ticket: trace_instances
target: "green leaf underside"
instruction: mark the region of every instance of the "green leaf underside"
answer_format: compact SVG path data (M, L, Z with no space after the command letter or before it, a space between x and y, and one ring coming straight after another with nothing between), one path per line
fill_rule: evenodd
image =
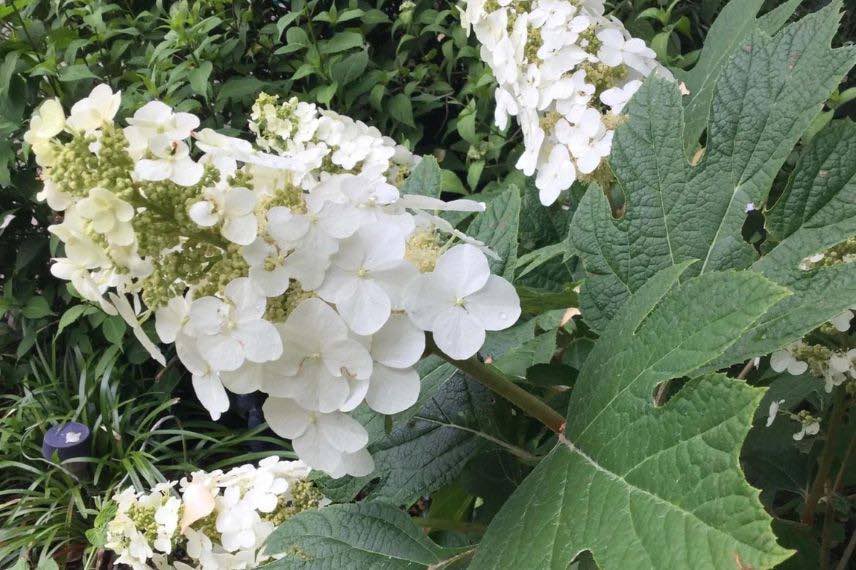
M571 398L566 436L522 484L493 521L482 542L471 568L565 568L581 551L590 550L601 569L734 567L737 560L746 566L767 567L787 558L790 553L777 545L756 490L745 483L739 464L739 451L763 391L718 374L692 379L662 407L655 407L651 397L658 383L687 374L720 355L740 333L787 293L783 289L755 272L715 272L677 283L689 264L683 264L661 271L632 296L606 330L585 363ZM722 301L714 304L705 301L713 297Z
M835 3L786 27L772 38L756 29L736 52L721 73L713 95L706 153L699 166L691 167L685 155L682 134L685 128L680 94L675 83L651 77L627 106L628 122L617 129L610 163L627 204L623 218L613 219L608 199L596 188L590 188L581 201L572 226L571 241L582 257L588 275L581 299L583 312L593 327L601 331L627 298L659 270L690 259L701 259L693 273L751 266L758 256L740 236L749 202L759 206L766 200L772 181L794 144L854 62L855 48L829 48L838 23L840 2Z
M390 434L370 447L378 469L371 477L380 478L370 489L368 498L388 501L397 505L409 506L421 497L439 489L452 482L472 457L483 448L486 440L479 436L480 432L493 432L490 408L494 396L480 385L466 379L459 372L422 406L411 421L394 429Z
M367 429L370 435L369 449L374 457L376 467L372 475L360 478L346 477L335 480L324 477L318 480L325 495L337 502L351 501L361 489L367 488L367 498L408 507L421 497L446 485L458 475L471 457L483 449L487 440L479 434L494 432L492 416L488 412L493 396L479 385L468 380L450 364L444 363L435 356L422 361L418 366L422 383L420 398L412 408L393 417L395 427L386 434L385 417L361 406L354 415Z
M327 569L366 568L390 570L425 568L455 555L459 550L440 547L428 539L403 511L382 503L359 503L357 504L334 505L318 510L305 511L289 519L272 534L266 546L267 552L284 553L284 558L264 566L265 568L298 569Z

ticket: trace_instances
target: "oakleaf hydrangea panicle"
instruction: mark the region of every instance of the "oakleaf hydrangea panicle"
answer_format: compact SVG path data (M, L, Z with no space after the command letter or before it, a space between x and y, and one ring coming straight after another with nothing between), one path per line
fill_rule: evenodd
M174 344L177 357L190 373L196 395L215 420L229 409L229 391L241 394L260 391L269 396L262 409L272 430L292 441L296 453L311 467L336 476L369 474L374 469L366 429L348 414L364 402L378 413L393 414L411 407L418 399L421 381L414 367L426 348L426 332L432 332L438 347L455 360L470 358L482 347L486 332L510 327L520 315L520 302L513 285L489 271L487 256L496 256L483 243L461 232L436 213L443 211L480 212L485 205L465 198L448 202L428 196L403 196L399 189L420 158L365 124L293 99L283 102L263 93L254 105L250 127L257 137L255 143L199 128L200 119L155 100L134 111L123 129L113 123L122 95L100 85L87 98L75 104L68 119L54 99L37 109L26 138L40 162L45 187L40 197L64 216L51 230L64 244L65 254L52 265L53 274L69 280L81 296L126 319L138 341L162 363L165 359L148 335L146 321L153 320L160 341ZM249 534L224 522L224 546L250 544ZM207 538L197 535L187 547L205 550Z
M481 45L480 56L492 70L497 82L495 120L499 128L506 129L509 116L515 116L523 134L524 151L515 165L528 176L535 174L541 202L549 206L581 176L592 174L610 152L617 116L648 75L655 72L669 78L671 74L655 60L655 54L642 40L632 37L619 20L604 15L604 2L599 0L464 0L461 9L462 23L466 31L473 29Z

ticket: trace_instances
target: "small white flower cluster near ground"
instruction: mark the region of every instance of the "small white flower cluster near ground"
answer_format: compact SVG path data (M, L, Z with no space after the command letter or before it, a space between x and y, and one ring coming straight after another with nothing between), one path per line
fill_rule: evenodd
M195 472L189 478L157 485L151 492L142 493L129 488L112 497L116 512L105 526L106 546L117 554L116 563L125 564L134 569L217 570L254 569L271 557L263 553L263 543L277 526L294 514L323 506L328 502L307 479L310 469L301 461L282 461L276 456L263 459L258 466L244 465L227 471Z
M464 0L461 23L468 32L471 26L481 44L481 57L490 66L497 81L495 121L499 128L506 128L509 116L516 116L523 133L525 150L516 165L529 177L537 172L536 182L542 204L550 205L581 176L592 174L611 150L613 131L624 105L639 88L642 79L655 71L669 77L669 72L656 62L655 54L642 40L632 37L618 19L604 15L604 2L600 0Z
M42 167L45 190L39 195L65 218L50 229L63 242L66 254L51 267L55 275L70 280L80 294L126 320L141 343L161 362L165 360L139 323L154 314L156 332L163 342L175 344L178 358L191 373L196 394L215 420L230 407L227 390L240 394L261 391L270 396L262 408L273 431L290 439L301 460L334 476L367 474L374 469L365 428L347 414L363 402L379 413L394 414L415 404L421 384L414 366L425 350L425 332L431 332L437 346L453 359L468 359L482 347L486 331L506 329L520 317L520 302L513 285L490 272L487 256L494 253L435 214L439 210L483 211L484 205L467 199L448 202L422 195L402 195L399 189L419 159L362 123L292 100L279 105L275 98L263 94L254 106L252 127L263 151L251 143L206 129L196 132L200 119L154 100L136 111L123 129L112 123L122 99L103 84L74 106L67 120L55 100L41 105L26 136Z

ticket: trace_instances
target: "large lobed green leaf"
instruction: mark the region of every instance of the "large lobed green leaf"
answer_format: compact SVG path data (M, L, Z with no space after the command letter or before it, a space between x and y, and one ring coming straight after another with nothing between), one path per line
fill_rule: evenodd
M856 302L856 264L850 263L806 270L800 269L800 262L807 257L839 243L856 234L856 125L847 120L833 124L816 136L803 154L787 188L768 215L766 225L772 239L782 240L766 255L753 264L752 268L791 290L795 294L781 302L757 322L715 365L722 366L770 352L803 336Z
M790 554L778 546L756 491L745 482L739 464L739 451L763 391L718 374L692 379L661 408L654 405L652 395L659 383L687 374L717 357L750 325L788 293L755 272L712 272L678 283L689 264L684 263L663 270L641 287L610 323L584 365L571 398L566 435L517 490L490 525L471 568L565 568L581 552L589 549L601 569L694 568L734 567L738 561L746 567L770 567Z
M698 166L692 167L685 156L683 137L685 126L681 96L675 84L662 79L650 78L627 107L628 122L617 129L610 164L626 203L625 216L614 220L607 198L596 188L590 188L581 201L573 222L570 239L582 258L588 275L581 299L583 311L592 327L602 330L626 299L657 271L689 259L702 260L692 272L751 267L758 255L740 236L748 209L765 201L774 178L791 149L845 73L853 66L856 48L829 48L840 17L840 0L771 36L758 28L743 40L719 75L713 95L705 154Z
M684 139L688 147L693 150L706 126L715 85L719 75L733 53L752 32L759 28L771 34L781 28L803 0L789 0L760 18L755 18L765 1L762 0L734 0L725 6L710 29L697 64L688 72L677 71L679 79L684 81L689 93L684 102L687 117L684 132Z

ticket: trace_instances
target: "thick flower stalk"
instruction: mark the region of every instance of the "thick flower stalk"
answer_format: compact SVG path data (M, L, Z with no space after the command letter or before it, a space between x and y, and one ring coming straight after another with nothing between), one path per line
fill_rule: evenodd
M276 456L263 459L257 467L248 464L227 471L194 472L190 477L157 485L151 492L141 492L128 488L114 496L108 508L116 510L103 529L106 541L105 546L117 554L117 564L126 564L135 570L146 570L151 568L185 570L232 570L256 568L270 558L263 550L264 542L277 526L294 514L323 506L328 502L307 478L311 470L301 461L282 461Z
M162 363L163 357L139 324L154 315L156 333L164 343L174 343L178 357L190 374L196 394L215 420L230 407L227 390L240 394L261 391L269 395L262 409L271 429L290 440L302 461L333 476L370 474L375 464L366 449L369 434L347 414L363 402L379 413L394 414L416 403L421 383L414 366L425 350L425 332L431 332L438 347L458 361L474 355L484 343L486 332L510 327L520 315L520 301L512 284L490 273L486 254L493 255L483 244L463 234L433 212L441 210L482 211L483 204L467 200L444 202L432 197L402 195L398 188L420 159L367 125L293 99L281 104L273 97L262 94L253 109L251 126L259 146L200 127L199 119L154 100L136 111L123 129L112 122L122 99L103 84L74 106L67 120L57 101L46 101L34 115L27 138L43 168L44 189L39 196L65 217L50 229L65 245L65 256L56 260L52 273L70 281L82 296L123 317L146 348Z
M497 81L495 123L501 129L507 128L509 116L515 116L522 130L525 150L515 165L529 177L535 173L542 204L550 205L581 176L591 175L610 152L614 129L624 105L639 88L643 78L654 72L671 76L655 59L655 53L640 39L632 38L619 20L604 15L603 0L463 0L462 23L467 32L471 26L481 44L481 57L490 66Z

